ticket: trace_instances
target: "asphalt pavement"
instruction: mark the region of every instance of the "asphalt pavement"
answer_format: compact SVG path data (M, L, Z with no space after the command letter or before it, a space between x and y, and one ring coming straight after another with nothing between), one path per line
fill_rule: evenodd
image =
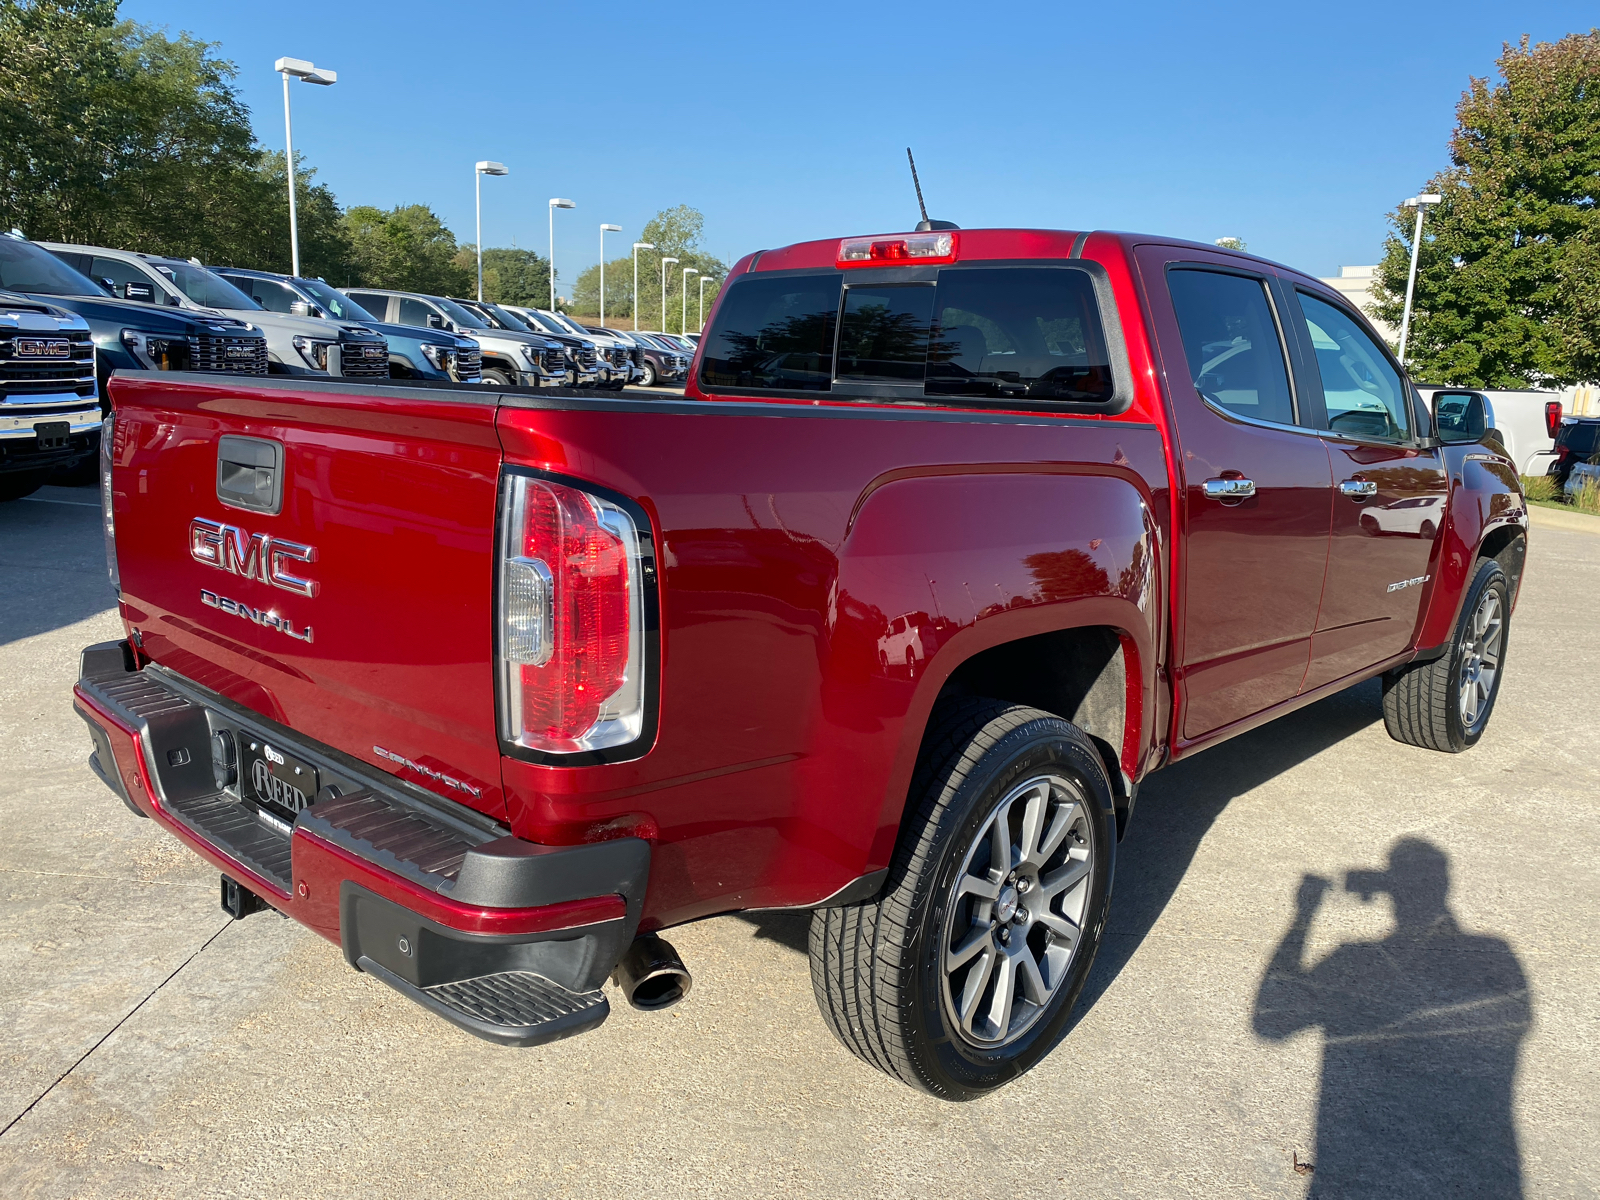
M1497 713L1481 745L1459 757L1402 747L1384 734L1376 683L1355 688L1150 777L1120 849L1112 921L1072 1033L1038 1068L989 1100L954 1106L918 1095L854 1060L827 1033L811 999L803 915L775 913L711 919L670 933L696 978L691 998L666 1014L637 1014L614 996L610 1021L587 1036L537 1049L500 1049L462 1033L345 965L336 946L269 913L232 924L218 908L216 875L148 821L136 819L87 770L88 739L69 699L81 646L121 635L104 569L94 489L50 489L0 508L0 1193L23 1197L802 1196L832 1197L1285 1196L1596 1196L1600 1138L1600 739L1596 739L1600 534L1537 524Z

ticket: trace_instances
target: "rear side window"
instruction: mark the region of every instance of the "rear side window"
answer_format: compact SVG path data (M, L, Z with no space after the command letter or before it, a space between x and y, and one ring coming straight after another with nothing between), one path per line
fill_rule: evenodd
M352 290L347 293L350 298L380 321L386 318L390 298L385 295Z
M1279 424L1296 423L1283 347L1262 279L1219 272L1177 268L1168 272L1168 283L1182 337L1187 363L1195 388L1209 404L1241 416Z
M715 327L707 337L702 362L702 377L709 386L744 389L828 391L833 377L833 347L841 284L839 274L745 279L734 284L722 298Z
M935 303L935 318L927 359L925 394L1105 403L1113 397L1114 385L1109 355L1092 281L1082 270L1018 267L948 270L940 272Z
M434 313L429 306L418 300L407 297L401 297L399 305L398 323L405 325L426 328L428 324L428 317Z
M1405 439L1408 425L1405 386L1388 359L1353 317L1336 307L1301 291L1298 295L1321 381L1329 431L1354 437L1387 440Z

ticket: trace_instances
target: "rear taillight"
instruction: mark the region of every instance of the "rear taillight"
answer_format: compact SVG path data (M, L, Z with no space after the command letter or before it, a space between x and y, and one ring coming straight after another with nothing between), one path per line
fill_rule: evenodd
M838 266L854 266L941 263L954 261L956 256L956 236L949 232L935 232L882 237L864 237L845 239L840 242L837 257Z
M100 489L104 546L109 577L114 591L120 594L120 582L116 551L114 521L114 496L112 488L112 471L114 460L114 441L115 413L105 416L100 433L99 465L100 469Z
M609 499L541 477L508 473L502 491L499 599L502 736L510 743L542 753L570 754L613 749L638 741L644 733L646 572L652 577L648 533L624 507Z
M1558 435L1562 421L1563 410L1561 401L1547 401L1544 407L1545 421L1548 435L1553 439Z

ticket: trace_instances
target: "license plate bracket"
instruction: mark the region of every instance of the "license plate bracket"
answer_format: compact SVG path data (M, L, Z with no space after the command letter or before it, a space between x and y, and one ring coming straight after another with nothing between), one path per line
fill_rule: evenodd
M249 737L241 744L242 791L260 807L293 823L299 812L313 802L319 790L318 772L312 765L263 740Z
M40 449L57 449L66 447L70 438L70 423L65 421L58 422L39 422L34 424L34 430Z

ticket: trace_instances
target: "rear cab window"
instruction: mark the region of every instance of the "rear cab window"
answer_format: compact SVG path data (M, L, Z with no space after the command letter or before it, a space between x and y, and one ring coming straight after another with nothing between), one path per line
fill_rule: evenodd
M990 266L982 263L916 269L745 275L728 287L703 342L700 383L708 392L826 394L839 399L1017 404L1117 412L1126 407L1132 387L1118 385L1105 313L1110 306L1092 273L1097 264L1063 262L1059 265Z

